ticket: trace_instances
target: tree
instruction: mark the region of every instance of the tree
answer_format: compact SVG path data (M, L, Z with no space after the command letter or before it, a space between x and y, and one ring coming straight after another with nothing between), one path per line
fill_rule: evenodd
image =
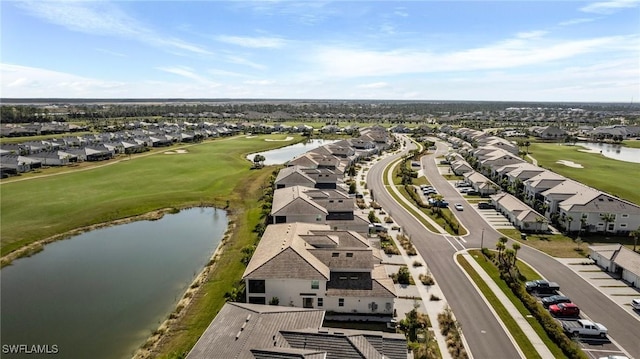
M357 189L357 185L356 185L355 181L352 181L349 185L349 189L348 193L351 194L355 194Z
M525 141L524 145L526 148L527 155L529 152L530 141Z
M399 325L399 329L405 333L409 342L416 342L418 339L418 335L419 331L425 331L427 328L427 316L421 313L417 312L415 307L411 311L407 313L404 319L400 320Z
M512 245L513 250L514 250L513 264L515 267L517 260L517 253L521 247L521 246L518 242L514 242Z
M636 230L632 231L631 231L629 235L633 237L634 241L633 251L635 252L636 250L637 243L638 239L640 236L640 225Z
M566 217L567 227L566 226L567 233L571 232L571 224L573 220L573 218L572 216L568 216Z
M253 159L255 169L256 168L261 168L264 166L264 162L266 159L263 155L259 154L256 154Z
M607 232L608 230L608 224L614 222L615 220L615 215L610 213L605 213L600 215L601 219L605 222L605 227L604 232Z

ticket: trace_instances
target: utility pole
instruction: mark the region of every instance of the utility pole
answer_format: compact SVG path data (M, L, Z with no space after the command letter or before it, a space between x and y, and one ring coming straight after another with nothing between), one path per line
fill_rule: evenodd
M485 248L484 247L483 243L484 237L484 233L485 229L483 227L481 234L481 249Z

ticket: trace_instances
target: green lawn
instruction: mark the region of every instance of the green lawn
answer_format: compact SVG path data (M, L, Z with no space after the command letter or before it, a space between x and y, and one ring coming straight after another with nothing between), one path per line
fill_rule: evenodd
M566 357L562 351L548 336L544 329L536 319L531 314L524 305L511 290L505 281L500 278L500 274L497 267L491 262L485 258L479 250L468 251L476 260L498 286L501 290L509 299L517 309L520 314L524 317L538 335L553 354L555 358L561 358ZM518 261L517 265L522 275L528 280L540 279L539 275L523 262Z
M186 147L186 154L165 154L161 152L148 156L141 156L109 165L81 171L70 171L62 174L16 182L5 182L0 186L1 205L0 209L2 256L29 243L78 228L142 214L162 208L207 205L226 206L226 201L230 201L232 210L246 190L247 183L255 179L260 171L250 170L251 163L244 159L244 155L256 151L262 151L290 144L294 142L265 141L264 138L283 139L285 135L249 137L242 136L212 141ZM175 146L166 150L176 150Z
M590 153L579 151L586 149L578 145L574 146L555 143L540 143L532 142L529 148L530 155L538 161L538 165L602 191L619 197L640 205L640 192L636 190L640 185L640 176L635 175L638 171L638 164L610 159L596 153ZM583 168L573 168L556 162L560 160L572 161L583 166Z

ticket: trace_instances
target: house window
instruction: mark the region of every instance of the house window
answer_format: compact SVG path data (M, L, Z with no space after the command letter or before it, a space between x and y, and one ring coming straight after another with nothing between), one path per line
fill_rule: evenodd
M266 291L265 280L251 280L250 278L249 283L249 293L265 293Z
M317 306L319 307L323 307L323 298L317 298Z
M622 214L621 217L623 218L627 218L630 216L627 214Z
M311 289L319 289L319 281L317 280L312 280L311 283Z
M622 228L626 228L627 226L627 224L625 223L621 223L620 226Z
M346 276L340 276L339 279L342 280L347 280L348 277Z
M350 279L353 280L358 280L359 277L357 276L351 276Z
M353 253L346 253L346 257L350 258L353 257Z
M339 253L337 252L333 252L332 255L332 257L339 257Z
M338 306L340 307L344 307L344 298L339 298L338 302Z
M313 308L313 302L314 302L313 298L303 298L303 308Z
M262 304L262 305L266 304L266 298L264 297L254 297L250 296L249 299L249 303L254 304Z

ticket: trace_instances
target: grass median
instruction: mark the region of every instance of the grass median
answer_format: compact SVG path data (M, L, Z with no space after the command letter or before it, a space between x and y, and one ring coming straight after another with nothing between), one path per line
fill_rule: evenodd
M469 275L480 290L485 298L491 305L509 332L516 342L518 346L524 354L526 358L541 358L530 341L517 323L491 290L488 285L484 282L480 276L463 257L459 255L457 259L458 262Z

